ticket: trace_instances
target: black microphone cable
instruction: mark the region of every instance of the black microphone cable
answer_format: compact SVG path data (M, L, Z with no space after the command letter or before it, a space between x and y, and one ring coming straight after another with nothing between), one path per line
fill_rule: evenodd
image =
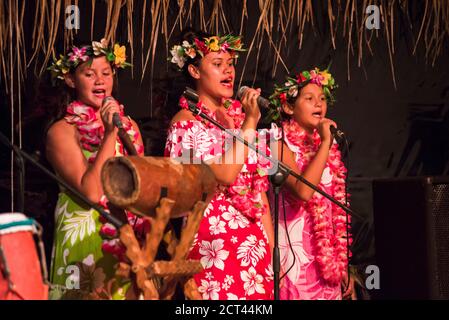
M283 210L284 226L290 251L291 251L293 257L293 261L290 267L286 270L282 276L280 276L279 281L280 281L289 273L296 263L296 257L295 252L292 245L287 224L286 214L285 197L284 192L281 193L281 194ZM284 129L282 123L282 113L280 116L281 139L281 162L283 161L284 141L285 136ZM275 205L279 205L277 202Z

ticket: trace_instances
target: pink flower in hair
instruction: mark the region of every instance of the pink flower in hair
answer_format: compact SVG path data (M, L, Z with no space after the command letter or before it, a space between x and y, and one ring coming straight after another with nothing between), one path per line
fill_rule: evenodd
M321 86L323 81L324 81L324 77L318 72L315 71L317 70L313 70L310 72L311 80L310 82L318 85Z
M283 104L287 103L287 98L285 93L281 93L279 96L281 103Z
M203 56L207 54L209 51L209 50L203 41L199 40L200 39L195 38L195 42L196 46L200 51L203 55Z
M230 46L227 42L224 42L220 48L220 49L222 52L226 52L227 50Z
M73 47L72 51L72 55L71 55L69 60L72 62L76 62L76 61L80 60L84 62L88 60L90 56L86 55L87 48L85 47L84 47L80 49L76 47Z

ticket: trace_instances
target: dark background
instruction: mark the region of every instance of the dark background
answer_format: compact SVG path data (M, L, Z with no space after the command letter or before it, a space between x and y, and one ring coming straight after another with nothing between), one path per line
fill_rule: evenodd
M284 32L273 27L271 37L276 44L284 33L288 41L280 50L288 70L293 73L318 66L323 69L331 63L330 70L339 86L336 93L337 103L329 111L328 116L337 122L350 141L350 152L345 161L349 170L349 186L352 208L364 217L362 221L354 220L355 245L353 263L366 264L374 262L372 180L380 178L431 175L436 176L449 175L449 61L447 37L445 35L441 53L434 62L426 58L426 47L421 43L413 53L425 6L425 1L409 1L407 16L399 7L401 1L392 6L395 11L394 32L394 53L390 59L385 33L385 21L381 20L379 31L365 31L373 37L371 44L372 54L364 44L360 67L358 61L359 48L356 35L349 41L347 33L343 35L343 13L347 1L341 1L336 43L336 49L332 47L327 11L327 1L314 1L314 24L306 22L301 49L298 40L298 30L295 25ZM141 79L141 57L140 30L142 23L142 4L136 1L133 15L134 37L134 79L129 70L119 72L119 98L126 107L126 112L138 121L143 134L147 155L162 155L168 119L177 111L177 100L184 87L181 77L167 60L167 49L176 43L176 36L180 32L178 24L167 46L163 35L159 34L153 68ZM287 72L280 63L273 73L275 56L268 37L264 34L262 46L251 52L243 76L242 72L247 54L241 54L237 68L238 77L242 76L242 84L260 87L264 96L269 96L275 83L282 83ZM44 226L47 249L50 248L53 229L53 211L58 187L32 167L27 166L25 213L38 219ZM35 98L39 80L33 69L38 60L28 68L21 97L22 105L23 149L34 154L45 164L45 159L37 153L42 148L45 107L37 108ZM11 212L10 154L4 147L0 147L0 212ZM260 16L258 1L248 1L248 16L244 19L243 38L247 48L253 39ZM223 1L223 7L229 28L234 33L239 33L243 1ZM1 77L0 101L1 105L0 129L11 137L11 115L8 96L4 91L6 83ZM75 40L90 42L90 2L80 0L81 27ZM94 40L98 40L103 36L106 13L106 2L96 1ZM25 38L30 44L35 12L32 3L27 5L24 22ZM127 40L126 8L123 10L116 32L116 40L122 44ZM179 9L173 0L168 10L169 21L173 24ZM191 20L185 24L199 27L199 12L194 10ZM55 46L58 53L63 49L63 34L59 32ZM213 1L205 1L205 17L210 16ZM33 53L29 45L26 49L27 57ZM334 10L338 10L339 1L333 3ZM151 30L150 21L146 21L146 29ZM364 12L359 1L358 12ZM393 77L391 64L393 64L395 76ZM279 1L274 1L274 6L279 6ZM148 46L143 46L145 56ZM17 142L18 130L14 130ZM127 54L131 48L127 43ZM350 42L354 47L347 49ZM60 29L64 27L62 18Z

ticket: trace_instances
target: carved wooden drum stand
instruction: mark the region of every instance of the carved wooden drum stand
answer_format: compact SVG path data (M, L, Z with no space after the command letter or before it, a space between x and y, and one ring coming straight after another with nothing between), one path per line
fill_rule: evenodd
M216 184L214 175L208 166L201 164L195 164L183 165L169 158L137 157L113 157L107 161L102 170L102 180L105 194L113 205L140 215L150 222L151 230L146 236L144 245L141 247L131 226L127 223L119 230L120 238L126 248L126 254L132 265L121 262L117 271L117 275L127 278L131 278L131 272L135 274L136 284L141 291L145 299L171 299L175 293L176 286L179 282L183 287L186 299L202 299L192 276L202 270L200 262L196 260L186 260L195 235L199 227L205 209L207 205L207 195L212 196L215 190ZM180 240L176 237L174 230L169 227L169 218L177 218L187 216L186 223L181 233ZM157 252L161 242L165 243L171 260L167 261L163 260L155 261Z

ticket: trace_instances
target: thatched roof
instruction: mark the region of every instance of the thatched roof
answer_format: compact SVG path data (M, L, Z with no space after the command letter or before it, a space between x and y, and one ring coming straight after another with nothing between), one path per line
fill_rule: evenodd
M360 66L363 56L374 54L373 41L381 35L385 42L390 63L393 82L395 83L394 62L396 34L400 24L408 28L414 43L410 50L414 55L418 47L424 48L426 61L433 63L441 53L449 32L449 1L427 0L423 2L400 0L338 0L334 1L290 0L240 0L152 0L84 0L38 0L34 1L2 0L0 6L0 81L4 83L8 95L20 97L16 101L20 106L21 83L30 67L38 75L44 71L55 52L55 44L63 40L65 50L70 46L77 31L63 28L66 17L65 10L69 5L83 6L89 10L91 39L95 30L104 28L103 36L113 43L120 31L120 41L126 40L129 44L131 63L140 58L141 68L133 70L133 76L142 78L153 70L151 66L156 62L166 62L166 56L160 56L161 47L167 54L170 41L175 33L190 25L215 33L237 32L250 34L251 38L245 40L249 51L246 62L251 54L258 59L258 51L262 45L270 47L273 57L273 75L279 66L287 70L283 57L294 36L299 50L304 44L304 30L325 29L333 48L344 45L348 59L348 79L349 75L349 60L354 57ZM367 16L366 9L367 5L377 5L382 26L379 30L368 30L365 26ZM256 26L248 26L247 22L251 15L258 17ZM99 15L105 20L105 26L98 26ZM345 43L335 41L338 37L345 39ZM141 55L136 57L137 47Z

